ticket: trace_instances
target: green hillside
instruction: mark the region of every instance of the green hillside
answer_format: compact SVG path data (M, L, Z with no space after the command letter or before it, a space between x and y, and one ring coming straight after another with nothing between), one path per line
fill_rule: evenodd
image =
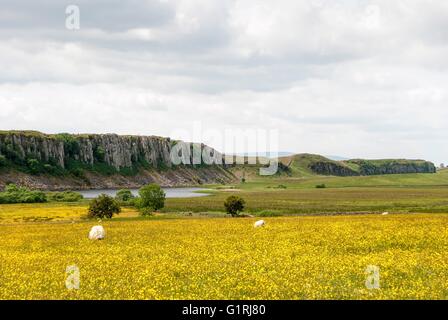
M435 173L436 169L433 163L427 161L421 160L391 159L371 160L358 159L343 161L334 161L319 155L309 154L299 154L280 158L280 175L285 173L291 176L305 177L315 175L340 176L344 177L351 176L366 176L375 175L398 174L421 173Z

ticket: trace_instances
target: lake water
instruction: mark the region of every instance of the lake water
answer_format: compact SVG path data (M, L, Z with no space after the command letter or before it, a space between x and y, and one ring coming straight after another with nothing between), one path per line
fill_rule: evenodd
M196 193L198 191L208 190L203 188L187 187L181 188L163 188L166 194L166 198L187 198L208 196L210 194L202 193ZM87 190L77 191L85 197L83 198L90 199L95 198L101 194L105 194L114 197L119 189L99 189L97 190ZM138 195L138 189L130 189L134 195Z

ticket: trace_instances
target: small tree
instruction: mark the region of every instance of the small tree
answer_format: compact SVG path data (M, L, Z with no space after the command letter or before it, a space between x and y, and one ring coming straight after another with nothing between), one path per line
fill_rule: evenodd
M229 196L224 203L224 206L226 210L226 212L234 217L239 215L239 213L243 211L245 206L245 200L240 197L236 196Z
M112 197L102 194L95 199L91 201L88 211L88 218L112 218L113 214L118 214L122 211L119 205Z
M152 211L156 211L163 208L164 206L166 195L162 188L156 184L150 184L143 187L139 190L139 195L140 197L137 204L139 210L142 215L151 215Z
M128 189L123 189L118 191L115 197L116 200L126 202L134 198L134 196L130 190Z

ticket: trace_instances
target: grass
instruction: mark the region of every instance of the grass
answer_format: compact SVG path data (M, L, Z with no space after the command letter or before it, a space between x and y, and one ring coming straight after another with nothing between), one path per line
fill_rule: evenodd
M270 212L274 214L323 214L346 213L375 213L387 211L401 213L448 213L448 169L435 174L405 174L357 177L329 177L315 176L303 178L279 178L253 179L249 182L233 186L224 186L214 187L216 191L209 197L176 199L167 199L166 212L181 212L185 211L202 212L216 212L223 211L223 201L230 195L237 194L245 199L247 206L246 211L253 214L266 214ZM323 185L327 188L316 188L316 185Z
M176 212L190 211L194 212L223 211L223 202L230 194L237 194L246 200L246 212L255 214L267 211L275 212L281 214L315 214L344 213L374 213L386 211L406 213L427 212L448 212L448 188L368 188L318 189L291 190L273 189L266 191L255 191L221 192L208 197L181 199L167 199L166 212Z
M93 242L87 239L87 233L94 222L14 224L0 226L0 299L444 299L448 298L448 262L445 255L448 245L447 214L419 214L419 215L300 217L265 218L267 226L261 229L253 229L254 219L141 219L113 220L103 222L107 235L106 240ZM68 290L65 285L67 266L77 265L80 272L80 290ZM370 264L380 267L380 289L366 289L366 269Z

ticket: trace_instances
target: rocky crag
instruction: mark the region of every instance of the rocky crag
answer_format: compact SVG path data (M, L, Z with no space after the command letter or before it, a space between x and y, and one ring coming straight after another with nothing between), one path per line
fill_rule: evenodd
M172 165L171 152L179 142L167 138L152 136L122 136L114 134L100 134L78 135L62 134L50 135L32 131L20 132L16 131L0 132L0 188L7 183L14 183L42 189L63 189L70 188L74 189L97 188L136 187L152 182L160 183L164 186L173 186L196 185L206 183L228 183L236 178L222 165ZM201 151L206 147L212 158L223 159L220 153L204 145L200 145ZM187 156L193 164L193 150Z
M365 176L372 175L395 174L424 173L436 173L436 166L431 162L423 160L391 159L373 160L356 159L343 161L334 161L319 155L307 154L299 154L297 155L281 158L282 163L287 167L290 175L295 173L299 175L307 174L335 176Z

